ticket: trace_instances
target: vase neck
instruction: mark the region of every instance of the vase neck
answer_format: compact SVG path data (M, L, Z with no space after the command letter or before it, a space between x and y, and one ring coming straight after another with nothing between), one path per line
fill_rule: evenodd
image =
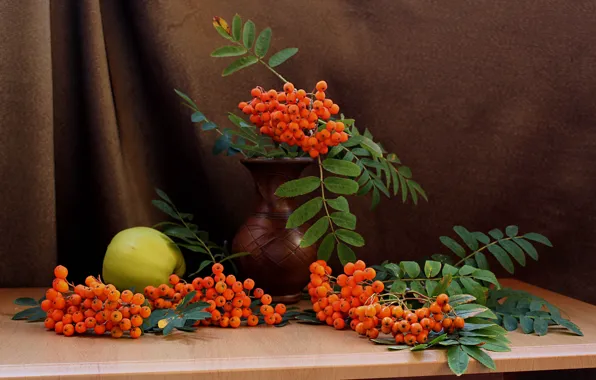
M279 214L279 216L287 218L296 207L295 201L291 198L280 198L275 195L275 192L280 185L292 180L298 179L305 168L312 163L312 161L302 160L274 160L264 161L258 160L247 160L242 162L249 170L254 180L257 192L257 206L255 210L256 213L273 214Z

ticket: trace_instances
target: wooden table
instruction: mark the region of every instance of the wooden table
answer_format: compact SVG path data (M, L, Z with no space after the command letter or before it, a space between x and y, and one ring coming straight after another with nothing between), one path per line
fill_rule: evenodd
M412 353L408 351L388 352L385 347L372 344L351 331L338 331L325 326L316 326L294 323L282 328L264 326L238 329L202 328L196 333L176 333L167 337L148 335L137 340L127 339L116 340L108 337L76 337L68 338L45 331L41 324L9 320L13 313L21 309L11 303L15 298L23 296L37 297L44 293L41 289L0 289L0 378L87 379L93 378L126 379L231 379L240 380L263 379L359 379L449 375L445 350L434 350ZM562 309L583 331L586 336L580 337L560 332L552 332L542 337L515 332L509 334L513 351L504 353L491 353L499 372L507 372L586 368L596 368L596 306L591 305L514 280L503 280L502 285L529 291L548 300ZM472 360L467 373L488 373L487 369Z

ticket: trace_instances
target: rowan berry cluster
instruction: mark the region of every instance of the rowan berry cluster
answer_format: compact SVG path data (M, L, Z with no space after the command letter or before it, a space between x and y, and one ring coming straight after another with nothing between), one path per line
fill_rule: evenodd
M145 297L139 293L135 294L129 290L119 291L112 284L104 284L93 276L88 276L85 281L85 285L75 285L67 282L68 269L60 265L54 269L55 278L52 287L46 291L45 298L41 303L41 309L47 313L47 317L44 323L46 328L67 336L71 336L75 334L89 334L104 335L107 331L113 338L119 338L125 335L138 339L142 333L141 327L145 319L151 315L151 309L145 305Z
M291 146L299 146L313 158L328 152L329 147L335 146L342 142L346 142L350 136L344 131L345 125L340 121L331 120L332 115L339 114L339 106L326 96L327 85L326 81L319 81L316 85L316 90L311 94L302 89L296 89L292 83L285 83L283 90L279 92L273 89L267 91L260 87L253 88L251 92L252 100L248 102L240 102L238 106L245 114L250 115L250 121L260 128L260 133L272 137L275 142L284 142Z
M440 333L441 331L452 333L457 329L462 329L465 325L463 318L457 316L449 304L449 297L445 294L440 294L435 299L427 298L423 301L429 305L412 311L407 308L404 298L384 292L384 283L373 279L377 276L374 268L367 268L362 260L344 265L344 273L336 277L331 276L332 270L322 259L310 265L310 281L308 288L314 310L318 319L338 329L344 329L347 325L359 334L374 339L381 333L393 335L397 344L413 345L426 343L430 332ZM334 284L340 288L339 293L334 291Z
M169 279L169 284L162 284L157 287L149 286L143 290L151 307L158 309L175 308L183 297L192 292L197 291L191 302L205 301L210 305L204 310L211 313L211 318L200 321L200 325L207 326L211 325L238 328L244 320L248 326L255 326L259 324L259 313L263 318L264 322L269 325L273 325L281 323L287 307L283 304L272 305L272 297L264 292L262 288L255 288L255 282L249 278L239 282L234 275L225 275L223 264L217 263L212 266L212 275L203 278L197 277L190 283L183 281L177 275L172 274ZM251 306L254 300L259 300L261 305L258 313L253 313Z

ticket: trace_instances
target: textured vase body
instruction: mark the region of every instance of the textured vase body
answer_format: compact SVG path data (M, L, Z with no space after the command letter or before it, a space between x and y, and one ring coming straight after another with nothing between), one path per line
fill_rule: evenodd
M294 303L300 301L302 289L309 283L309 265L316 260L316 247L300 248L299 245L304 234L310 225L306 224L296 229L286 229L285 225L290 215L297 207L296 200L289 198L279 198L274 194L276 189L285 182L299 178L302 171L314 161L300 158L298 159L247 159L242 162L252 174L256 187L256 204L254 210L235 235L233 242L233 252L247 251L252 254L239 258L242 274L255 280L256 286L260 287L273 296L275 302Z

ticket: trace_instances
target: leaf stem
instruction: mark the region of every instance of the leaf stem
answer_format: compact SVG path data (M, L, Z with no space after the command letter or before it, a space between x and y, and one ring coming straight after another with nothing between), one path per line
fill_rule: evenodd
M501 241L511 240L515 237L507 237L509 238L499 239L494 241L486 245L471 253L470 255L466 256L460 260L456 263L453 265L456 267L462 264L466 260L480 252L489 247L496 244Z
M261 59L259 57L258 61L261 63L274 74L285 83L288 83L288 80L287 80L279 73L275 70L269 65Z

